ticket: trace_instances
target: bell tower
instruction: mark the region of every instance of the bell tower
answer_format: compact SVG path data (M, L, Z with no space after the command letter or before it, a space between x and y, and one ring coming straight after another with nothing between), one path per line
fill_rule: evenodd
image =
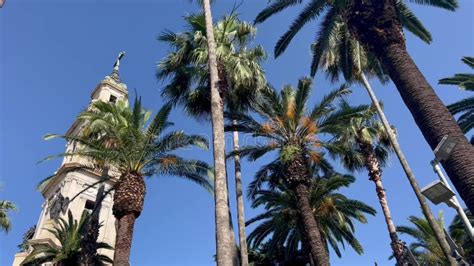
M45 245L54 246L60 245L55 238L47 229L51 229L60 217L67 219L68 209L72 212L74 219L79 220L84 210L91 212L94 208L99 188L98 181L105 175L104 171L84 169L78 166L89 163L86 158L79 156L66 156L63 160L59 168L52 177L38 187L45 200L41 207L41 212L34 233L27 242L28 249L16 254L13 265L19 265L30 252ZM116 60L112 73L99 82L91 94L91 100L87 108L97 101L114 102L121 100L128 100L128 92L127 87L121 80L119 73L120 61L124 55L122 51ZM98 218L101 225L97 241L107 243L113 247L115 243L115 219L112 213L113 195L111 191L103 199ZM84 127L83 121L76 120L65 134L75 136L80 134ZM108 192L115 182L114 173L108 173L112 178L101 184L104 191ZM69 141L66 145L66 152L71 152L76 150L79 144L74 141ZM114 254L113 250L99 250L98 252L112 258Z

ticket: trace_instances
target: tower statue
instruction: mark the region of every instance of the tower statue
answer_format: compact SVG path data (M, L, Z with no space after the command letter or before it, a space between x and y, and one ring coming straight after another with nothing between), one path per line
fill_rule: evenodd
M115 219L112 213L113 195L110 189L115 183L118 177L111 173L105 182L101 184L96 184L103 176L103 169L91 170L78 167L88 163L88 159L80 156L66 156L63 160L59 168L50 179L38 188L44 198L44 202L41 207L41 212L33 236L26 243L27 249L15 255L13 266L20 265L26 256L35 249L41 248L46 245L58 247L59 243L48 229L52 229L59 218L67 218L68 210L72 212L74 218L79 220L84 211L92 212L97 206L96 199L103 198L99 213L93 215L102 225L99 230L97 241L107 243L113 247L115 243ZM128 100L128 93L127 86L121 82L119 72L120 62L125 53L120 52L110 75L105 77L92 91L89 106L96 101L102 101L114 103L118 100ZM77 119L68 130L66 135L78 136L82 131L85 124ZM66 145L66 153L75 151L79 144L74 141L69 141ZM106 255L110 258L114 257L113 250L99 250L98 253ZM111 193L103 193L105 191Z

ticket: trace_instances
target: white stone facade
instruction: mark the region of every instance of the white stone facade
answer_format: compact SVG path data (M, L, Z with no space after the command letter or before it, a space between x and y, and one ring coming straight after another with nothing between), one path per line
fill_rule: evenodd
M60 245L46 228L52 228L55 222L54 217L64 217L67 221L67 213L70 209L75 219L79 220L84 210L86 210L95 203L98 186L89 187L98 181L102 174L99 168L97 171L81 170L75 169L78 165L87 163L87 160L78 156L70 156L64 158L60 167L53 178L46 184L40 187L40 191L45 199L45 201L42 205L41 213L36 226L36 230L31 240L28 242L31 246L29 251L16 254L13 263L14 266L20 265L22 261L32 249L41 245ZM128 94L126 85L121 83L117 73L113 74L100 82L91 95L91 103L98 101L107 101L128 100ZM107 243L114 247L116 230L115 225L115 219L112 213L113 198L113 194L109 193L103 200L99 218L101 225L98 241ZM72 135L78 135L83 127L82 122L76 120L66 134ZM66 151L71 151L77 148L75 142L69 142L66 146ZM105 192L109 191L115 179L104 183L105 188ZM113 250L99 250L99 252L113 258ZM79 194L82 190L86 190L84 192ZM114 173L109 173L109 175L114 175Z

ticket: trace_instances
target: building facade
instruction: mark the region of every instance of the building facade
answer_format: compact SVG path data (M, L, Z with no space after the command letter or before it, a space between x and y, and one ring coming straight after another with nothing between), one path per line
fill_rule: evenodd
M103 175L103 171L81 169L80 165L91 164L85 158L76 155L64 157L60 167L51 179L41 185L39 189L45 200L43 204L40 216L36 225L36 229L32 237L27 243L29 247L28 250L16 254L13 263L14 266L20 265L26 256L32 251L44 245L59 245L55 238L47 229L52 229L58 218L62 217L67 220L67 214L70 209L75 219L79 220L84 211L93 211L99 185L96 184ZM105 77L97 86L93 91L91 95L91 101L88 108L97 101L115 102L119 100L128 100L128 93L126 85L121 81L118 70L119 59L117 61L111 75ZM113 196L113 192L109 192L103 200L99 215L99 221L102 225L99 231L98 241L107 243L113 247L115 242L116 229L115 224L115 219L112 213ZM66 134L75 136L80 135L84 127L83 122L76 120ZM104 191L108 192L115 182L116 176L103 183ZM78 148L78 144L73 141L66 143L66 152L73 151ZM112 258L114 254L113 250L99 250L98 252ZM108 173L109 176L114 174Z

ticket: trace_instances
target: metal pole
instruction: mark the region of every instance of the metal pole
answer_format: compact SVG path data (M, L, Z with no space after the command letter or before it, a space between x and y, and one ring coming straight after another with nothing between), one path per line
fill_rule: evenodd
M454 209L456 209L463 223L469 234L470 239L474 242L474 229L467 216L464 210L458 200L456 196L451 197L452 204ZM431 163L433 167L433 169L440 179L448 188L452 190L444 174L441 169L439 162L436 159L431 161Z

